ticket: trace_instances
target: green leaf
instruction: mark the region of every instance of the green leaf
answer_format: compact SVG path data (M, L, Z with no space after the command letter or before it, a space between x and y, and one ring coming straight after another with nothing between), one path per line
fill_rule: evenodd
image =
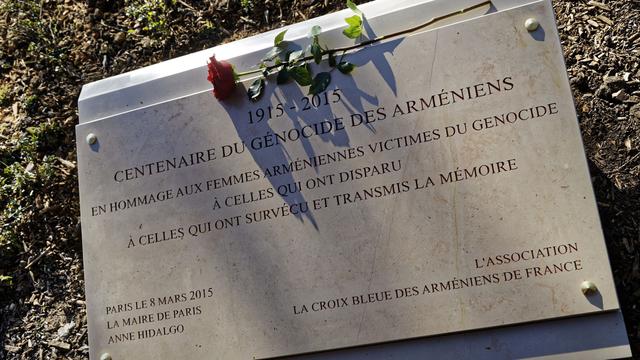
M292 42L288 41L281 40L281 41L277 43L274 47L269 50L262 59L262 61L272 61L277 57L281 57L285 59L286 50L288 49Z
M352 72L355 68L357 66L352 63L345 61L341 61L337 66L337 67L340 72L344 74L348 74Z
M292 78L301 86L306 86L311 85L312 81L311 74L306 64L301 65L293 67L289 69L289 73Z
M360 9L358 8L357 7L351 0L347 0L347 7L349 8L355 13L361 16L362 17L364 17L364 15Z
M256 102L259 100L263 93L264 89L264 79L262 78L257 78L252 84L249 88L247 92L247 94L249 98L252 102Z
M280 85L288 83L291 79L291 76L286 66L283 66L279 71L277 77L277 84Z
M261 59L264 61L272 61L282 53L284 49L283 48L278 46L274 46L266 55Z
M336 61L335 54L333 52L329 52L329 64L331 67L335 67L336 65Z
M291 41L283 40L276 46L283 50L287 50L292 43Z
M289 63L292 64L293 64L299 60L304 54L304 50L299 50L297 51L291 52L288 58Z
M329 85L331 81L331 76L329 72L322 72L317 74L314 78L309 89L309 95L315 95L320 93L326 90Z
M313 43L311 46L310 52L313 56L316 64L320 64L320 63L322 59L322 49L318 43Z
M360 16L358 15L353 15L353 16L346 18L345 17L345 22L350 26L358 26L358 27L362 26L362 20Z
M357 39L362 33L362 29L359 27L350 27L348 28L343 30L343 34L347 37L351 39Z
M322 48L319 43L319 36L321 29L319 26L314 26L311 31L310 35L313 39L312 44L309 45L307 49L308 52L313 55L315 61L317 65L321 62L322 54Z
M316 25L312 27L310 32L308 36L314 38L319 36L321 32L321 27L317 25Z
M362 20L358 14L353 16L345 19L349 27L343 30L343 34L349 38L354 39L358 38L362 33Z
M278 46L284 39L285 34L287 31L287 29L284 30L278 34L276 36L274 40L274 46Z

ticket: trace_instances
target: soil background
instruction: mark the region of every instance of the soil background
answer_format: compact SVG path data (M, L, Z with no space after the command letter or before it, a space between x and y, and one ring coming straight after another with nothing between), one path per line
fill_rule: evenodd
M88 0L82 1L24 0L0 0L0 359L84 359L88 357L87 322L85 310L74 128L78 123L77 100L83 84L331 12L345 8L345 2L333 0L217 0ZM640 0L556 0L554 4L572 88L610 258L629 337L635 356L640 356Z

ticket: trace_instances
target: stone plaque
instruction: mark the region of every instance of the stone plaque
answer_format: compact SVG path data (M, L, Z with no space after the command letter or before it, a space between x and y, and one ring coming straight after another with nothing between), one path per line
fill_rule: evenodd
M249 102L241 92L228 102L218 102L208 90L79 125L77 129L83 239L91 357L109 352L114 359L136 358L241 359L275 357L614 310L618 305L550 3L544 1L476 18L375 45L347 55L358 67L351 77L335 73L328 91L312 97L295 84L269 87L259 103ZM598 286L596 292L585 297L580 285L587 280ZM527 19L535 19L540 26L532 32L524 26Z

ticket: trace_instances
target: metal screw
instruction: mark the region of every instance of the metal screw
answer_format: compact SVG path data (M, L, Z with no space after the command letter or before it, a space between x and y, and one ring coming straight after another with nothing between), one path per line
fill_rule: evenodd
M525 22L525 28L530 32L532 32L538 29L539 25L540 25L537 19L533 18L528 18Z
M94 145L97 141L98 140L96 135L92 133L89 133L86 138L86 142L90 145Z
M100 360L112 360L112 358L110 354L108 353L103 353L100 358Z
M589 281L583 281L581 284L581 291L582 291L584 295L589 295L594 294L598 291L597 287L593 282Z

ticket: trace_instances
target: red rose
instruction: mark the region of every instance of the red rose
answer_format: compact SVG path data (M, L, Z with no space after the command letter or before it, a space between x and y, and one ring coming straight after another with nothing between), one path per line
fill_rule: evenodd
M217 61L214 54L208 64L208 79L213 85L213 93L217 99L222 100L230 96L233 92L236 85L233 67L231 64L225 61Z

